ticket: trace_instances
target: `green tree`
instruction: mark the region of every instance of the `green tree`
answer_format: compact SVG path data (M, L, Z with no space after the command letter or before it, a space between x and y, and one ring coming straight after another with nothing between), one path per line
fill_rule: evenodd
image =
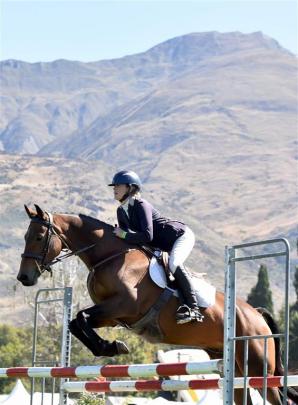
M257 284L252 288L247 298L247 302L254 307L261 307L266 308L273 315L273 308L272 293L270 287L268 276L267 267L262 264L259 269L258 278Z
M293 305L297 304L295 305L298 305L298 266L296 266L296 270L294 276L294 280L293 284L296 292L296 303Z
M298 265L296 268L294 276L294 280L293 284L295 289L296 295L296 302L290 306L289 311L289 363L290 367L297 368L298 366Z
M30 366L31 362L32 334L31 328L17 328L12 326L6 325L0 325L0 361L1 367L13 367L22 365L23 366ZM0 379L0 393L9 393L15 384L15 379Z

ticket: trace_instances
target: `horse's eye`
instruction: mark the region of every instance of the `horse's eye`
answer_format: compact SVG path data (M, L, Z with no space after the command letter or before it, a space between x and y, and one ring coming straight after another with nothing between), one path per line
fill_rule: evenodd
M41 241L43 238L43 236L42 235L38 235L36 238L37 241Z

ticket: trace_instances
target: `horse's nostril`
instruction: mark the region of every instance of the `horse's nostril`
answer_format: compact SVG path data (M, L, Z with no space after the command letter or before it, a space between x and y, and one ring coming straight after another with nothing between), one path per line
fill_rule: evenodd
M23 275L19 275L17 278L19 281L23 282L24 281L28 281L28 279L27 275L21 274Z

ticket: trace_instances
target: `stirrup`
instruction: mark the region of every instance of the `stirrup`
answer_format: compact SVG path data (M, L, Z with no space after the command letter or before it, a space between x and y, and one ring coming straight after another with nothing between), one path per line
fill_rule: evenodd
M176 320L177 324L182 324L187 323L193 321L202 322L204 318L199 309L200 308L191 308L184 304L177 309L176 314Z

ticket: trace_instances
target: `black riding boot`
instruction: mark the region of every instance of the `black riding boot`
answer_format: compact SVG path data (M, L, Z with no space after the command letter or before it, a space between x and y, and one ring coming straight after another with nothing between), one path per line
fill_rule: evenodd
M174 274L175 280L177 281L179 289L181 290L182 294L185 304L179 307L176 313L176 320L178 324L181 324L189 322L193 320L200 322L202 322L204 317L201 313L198 305L197 300L196 294L190 277L188 273L185 268L178 266Z

